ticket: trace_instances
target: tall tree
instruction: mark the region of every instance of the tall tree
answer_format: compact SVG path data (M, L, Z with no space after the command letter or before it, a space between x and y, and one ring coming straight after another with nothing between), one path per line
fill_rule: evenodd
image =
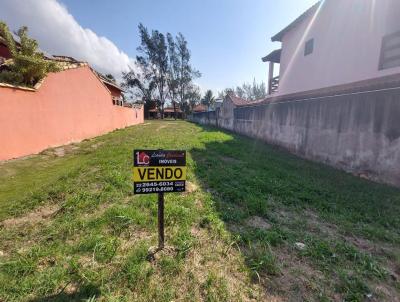
M193 80L201 76L200 72L193 68L190 63L191 55L189 50L187 41L184 36L180 33L174 39L172 35L167 33L169 60L170 65L169 68L169 92L173 104L178 103L182 109L182 107L187 107L188 100L187 96L190 95L189 91L193 85Z
M143 101L145 109L145 113L148 114L148 110L152 108L154 101L158 107L160 105L157 101L157 99L155 95L155 91L156 85L152 78L146 77L144 73L140 71L136 72L132 69L128 72L124 72L122 75L123 80L122 87L133 97L139 98Z
M7 69L2 71L0 74L0 82L5 82L16 85L20 85L33 86L50 72L55 72L61 70L54 61L47 60L44 56L38 49L38 45L37 41L28 37L28 29L25 25L17 31L17 35L20 41L20 45L17 47L16 43L8 27L5 23L0 21L0 35L4 38L12 57L12 61L8 63Z
M261 99L266 98L268 94L267 95L266 87L264 81L259 84L253 78L253 84L245 83L244 83L240 86L238 86L234 89L228 88L219 93L219 97L223 98L226 94L232 93L235 95L248 101L252 101Z
M235 89L233 88L227 88L223 90L218 93L218 98L223 99L224 99L226 95L231 94L235 94L236 96Z
M178 59L180 63L180 71L178 79L179 98L181 104L185 102L188 89L191 89L192 81L197 78L201 77L201 74L198 70L194 69L190 63L191 56L190 52L188 48L187 42L183 35L179 33L176 38L177 51L178 55Z
M150 35L148 30L141 22L139 25L139 33L141 40L141 44L137 49L140 54L136 57L137 63L144 75L143 76L148 83L154 82L156 89L158 101L160 105L159 108L162 119L163 117L164 109L167 93L167 80L169 65L167 43L164 35L157 30L152 30Z
M157 30L152 30L151 34L143 24L139 24L139 32L141 40L141 44L138 48L140 55L136 56L139 72L130 72L123 74L124 82L124 87L128 87L139 92L145 100L150 100L148 97L154 93L156 99L159 105L161 115L163 118L163 109L167 98L171 101L174 107L175 119L178 106L185 110L191 106L187 104L190 96L193 96L192 91L194 79L201 76L200 73L191 66L190 61L191 56L187 45L187 41L180 32L175 38L169 33L165 36Z
M251 99L254 100L262 99L266 97L267 97L267 93L265 83L263 82L262 81L259 85L256 81L254 77L253 82L251 94Z
M169 60L169 65L167 81L169 96L171 100L174 110L174 117L176 120L176 107L179 101L179 87L180 67L180 63L178 55L176 48L176 44L173 36L169 33L167 33L168 50Z
M185 102L183 103L183 107L186 108L185 113L188 114L192 112L195 106L196 106L200 103L201 99L201 95L200 88L196 85L193 84L188 87L186 95L187 102Z
M215 99L211 90L207 90L202 101L202 102L206 107L207 105L208 111L210 111L210 107L212 107L215 103Z

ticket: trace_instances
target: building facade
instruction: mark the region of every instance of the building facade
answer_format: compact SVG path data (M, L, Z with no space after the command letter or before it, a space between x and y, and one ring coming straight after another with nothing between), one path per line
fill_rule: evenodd
M269 74L269 86L270 94L285 95L379 78L390 75L400 73L400 4L398 0L326 0L317 3L293 22L273 37L272 41L281 42L282 47L270 53L262 61L270 63ZM277 71L273 68L279 63L279 76L275 76Z
M50 74L33 88L19 87L0 83L0 161L16 158L40 152L45 149L75 142L101 135L117 129L137 124L143 123L143 106L128 105L116 100L121 100L121 92L116 85L104 82L93 69L85 63L66 64L63 71ZM113 91L109 88L113 87Z

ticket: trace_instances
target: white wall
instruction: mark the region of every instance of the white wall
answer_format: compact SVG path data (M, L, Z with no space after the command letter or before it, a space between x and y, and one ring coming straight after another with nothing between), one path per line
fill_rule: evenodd
M400 73L400 67L379 71L379 64L381 45L383 36L400 30L400 0L326 0L315 15L308 18L295 28L283 36L280 72L281 77L279 91L280 95L349 83L396 73ZM304 45L310 38L314 38L314 50L312 54L304 57Z

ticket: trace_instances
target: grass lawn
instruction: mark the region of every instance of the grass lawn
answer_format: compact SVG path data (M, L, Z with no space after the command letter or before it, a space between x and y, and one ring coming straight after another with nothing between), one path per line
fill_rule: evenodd
M80 143L46 151L39 155L0 164L0 301L333 301L400 301L400 190L360 179L328 167L301 159L269 145L216 129L179 121L152 121ZM166 243L169 247L150 262L146 259L149 248L157 244L157 195L133 195L131 180L132 152L134 148L186 149L188 153L188 191L182 194L166 194Z

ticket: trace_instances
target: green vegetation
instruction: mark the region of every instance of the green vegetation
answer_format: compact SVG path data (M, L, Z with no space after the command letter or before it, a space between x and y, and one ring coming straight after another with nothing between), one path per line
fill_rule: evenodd
M215 96L214 98L212 90L207 90L205 93L204 98L202 100L202 104L206 106L209 112L211 106L212 108L215 104Z
M11 53L12 58L13 59L6 63L6 69L0 72L0 82L16 85L22 85L32 87L39 81L45 77L50 72L55 72L59 70L59 68L56 63L45 59L42 53L38 52L38 44L36 40L29 38L27 34L28 28L24 26L19 29L17 33L20 43L17 45L8 27L5 23L0 21L0 37L2 37Z
M264 82L257 83L254 77L252 84L248 83L244 83L240 86L236 86L236 88L227 88L219 92L218 95L219 98L223 98L228 94L232 94L248 101L253 101L263 99L267 97L268 95L266 86Z
M131 70L122 74L123 82L122 86L131 94L141 98L145 105L145 113L154 106L158 108L161 118L163 119L164 106L168 98L174 107L174 116L176 119L176 108L179 108L187 114L191 111L193 103L197 101L198 93L200 89L193 81L201 76L201 73L192 66L191 61L191 54L188 47L188 43L182 33L178 33L175 37L169 33L165 35L161 32L157 30L153 30L149 31L147 27L140 23L138 27L141 42L137 50L139 54L136 58L137 66L139 72Z
M292 301L365 301L394 301L400 294L400 190L370 182L325 166L300 159L281 150L253 140L211 128L197 126L186 122L154 121L122 130L84 142L46 151L39 155L0 164L0 300L15 301L265 301L282 299ZM131 153L134 148L183 148L188 150L188 193L166 195L166 243L170 246L152 261L148 260L148 249L157 243L156 218L157 204L155 195L131 195Z

